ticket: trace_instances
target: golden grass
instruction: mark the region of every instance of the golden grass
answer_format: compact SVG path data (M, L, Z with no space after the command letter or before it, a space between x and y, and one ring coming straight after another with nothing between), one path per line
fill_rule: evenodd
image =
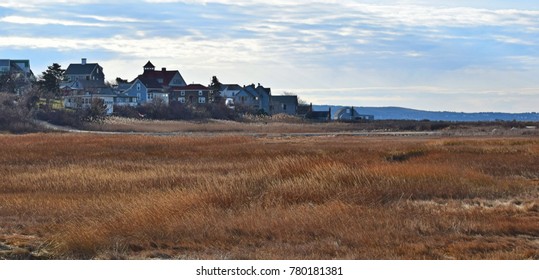
M0 243L16 246L57 259L172 258L235 259L539 259L539 140L535 138L406 138L330 137L262 138L231 136L199 137L168 137L112 135L35 134L20 136L0 135Z

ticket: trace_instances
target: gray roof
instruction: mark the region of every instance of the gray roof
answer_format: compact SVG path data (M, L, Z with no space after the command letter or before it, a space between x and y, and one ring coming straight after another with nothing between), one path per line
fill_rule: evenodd
M357 112L356 108L352 107L344 107L342 108L341 108L335 112L335 114L336 116L347 112L345 111L349 109L351 110L354 110L354 115L359 115L358 110Z
M221 90L232 90L230 91L234 90L235 92L235 90L239 91L243 90L243 87L239 86L241 85L235 84L222 84L221 86Z
M117 90L121 91L125 91L130 89L133 85L135 83L120 83L119 85L118 83Z
M284 104L298 104L298 100L297 96L293 95L289 95L275 96L275 95L271 97L271 101L274 102L278 102Z
M79 80L78 82L85 88L108 88L103 81L95 80Z
M66 75L88 75L92 73L97 66L98 68L98 64L93 63L91 64L70 64L68 68L66 69L65 74Z
M10 66L10 60L6 59L0 59L0 66L4 67L9 66Z

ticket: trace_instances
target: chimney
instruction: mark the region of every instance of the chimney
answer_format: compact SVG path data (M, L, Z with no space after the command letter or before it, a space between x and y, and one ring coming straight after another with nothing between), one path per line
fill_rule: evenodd
M168 71L167 70L166 67L163 67L162 70L164 72Z
M331 106L329 106L328 111L328 120L331 121L332 120L331 111Z
M84 65L86 65L87 61L87 59L86 58L82 58L81 60L81 64Z

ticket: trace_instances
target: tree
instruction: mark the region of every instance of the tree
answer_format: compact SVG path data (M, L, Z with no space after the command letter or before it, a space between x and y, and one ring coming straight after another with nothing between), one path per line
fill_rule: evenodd
M93 98L95 99L92 99L90 107L84 110L82 118L83 121L90 122L95 122L100 123L104 121L106 117L107 113L107 107L103 99L97 98Z
M6 92L13 93L15 89L15 82L14 75L10 73L6 73L4 74L0 74L0 92Z
M42 89L51 93L55 96L58 96L60 91L59 89L60 83L64 78L65 69L61 69L61 65L54 63L53 65L49 66L47 70L43 72L41 78L38 82L38 84Z
M222 98L221 99L220 93L222 85L222 84L216 76L213 76L211 82L210 87L209 87L211 92L210 97L210 101L213 103L220 103Z
M0 131L9 131L17 133L37 131L38 129L32 120L33 108L30 108L26 105L30 102L26 96L17 96L13 94L5 93L0 93Z
M128 80L127 79L123 79L119 77L118 77L115 79L116 85L125 84L129 83L128 82Z

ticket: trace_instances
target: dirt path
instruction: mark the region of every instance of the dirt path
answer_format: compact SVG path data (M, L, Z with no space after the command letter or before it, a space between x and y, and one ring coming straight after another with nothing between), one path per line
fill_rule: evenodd
M228 135L248 136L257 137L269 137L273 138L286 137L322 137L345 136L440 136L444 133L436 131L416 131L394 132L367 131L355 132L340 132L300 133L268 133L246 132L123 132L101 131L94 131L74 129L74 128L55 125L44 121L40 121L36 120L35 122L39 125L48 130L60 132L77 133L112 135L137 135L160 136L205 136Z

